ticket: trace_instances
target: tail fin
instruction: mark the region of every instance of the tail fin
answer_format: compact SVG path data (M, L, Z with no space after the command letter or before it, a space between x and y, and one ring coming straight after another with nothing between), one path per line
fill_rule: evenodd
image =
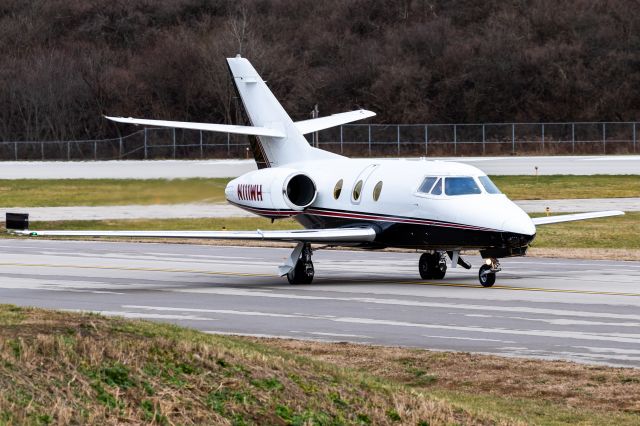
M239 56L227 59L230 71L252 126L268 128L285 135L284 137L259 136L250 144L259 167L275 167L294 162L341 157L335 154L311 147L303 135L247 59Z

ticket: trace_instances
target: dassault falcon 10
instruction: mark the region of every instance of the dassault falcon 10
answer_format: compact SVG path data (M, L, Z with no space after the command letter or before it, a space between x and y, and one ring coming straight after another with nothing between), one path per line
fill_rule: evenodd
M500 267L498 259L513 256L523 256L536 235L536 226L562 222L625 214L619 210L536 218L532 219L497 188L485 173L474 167L454 162L386 159L351 159L310 146L303 135L374 116L372 111L359 110L296 122L291 119L248 60L239 56L226 59L237 90L252 126L247 126L107 117L115 122L249 135L258 170L247 173L229 182L225 190L227 200L232 204L261 216L273 219L292 217L304 226L303 230L271 231L28 231L28 217L6 225L14 233L33 236L99 236L226 239L284 241L297 243L284 265L279 267L279 274L293 284L310 284L314 276L311 245L338 246L354 246L370 249L390 247L409 248L423 251L418 262L420 276L426 280L443 280L450 259L452 268L458 265L468 269L472 266L459 255L462 250L479 250L484 261L477 274L483 287L493 286Z

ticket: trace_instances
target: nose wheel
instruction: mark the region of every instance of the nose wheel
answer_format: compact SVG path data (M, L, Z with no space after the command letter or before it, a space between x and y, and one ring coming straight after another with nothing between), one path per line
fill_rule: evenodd
M496 273L500 271L501 269L500 265L497 259L491 258L492 259L487 259L487 263L481 266L479 270L479 280L480 284L484 287L491 287L494 285L496 278Z
M445 252L435 252L433 253L423 253L419 260L419 270L421 278L426 280L433 279L444 279L447 269L445 254Z

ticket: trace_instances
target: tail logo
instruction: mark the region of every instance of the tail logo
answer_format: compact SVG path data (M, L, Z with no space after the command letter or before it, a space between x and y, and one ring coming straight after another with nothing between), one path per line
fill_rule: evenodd
M263 201L262 184L239 184L237 188L237 195L239 200L246 201Z

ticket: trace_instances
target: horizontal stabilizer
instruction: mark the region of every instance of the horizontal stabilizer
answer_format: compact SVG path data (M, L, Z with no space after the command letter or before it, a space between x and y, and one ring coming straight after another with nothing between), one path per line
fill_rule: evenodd
M114 117L104 116L109 120L121 123L150 126L189 129L236 134L282 138L286 136L282 131L274 129L263 127L232 125L189 122L168 121L158 120L139 119L119 117Z
M364 227L360 228L339 228L310 230L246 231L71 231L67 230L53 231L9 230L11 234L36 237L41 236L102 237L163 238L202 239L250 240L284 241L318 243L342 243L369 242L374 240L376 233L372 228Z
M594 212L574 214L563 215L532 218L533 223L537 226L564 222L584 220L591 219L614 216L623 215L626 213L620 211L603 211L599 212Z
M329 128L375 116L377 113L362 109L361 110L351 111L318 118L295 122L297 129L303 134L308 134Z

